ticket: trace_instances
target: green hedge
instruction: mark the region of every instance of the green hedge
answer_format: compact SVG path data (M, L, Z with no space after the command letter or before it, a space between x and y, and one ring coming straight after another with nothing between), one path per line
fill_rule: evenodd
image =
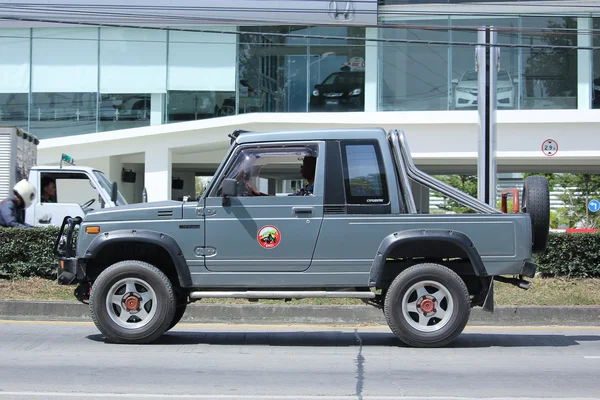
M538 271L542 276L549 277L592 278L600 278L600 233L552 233L550 234L548 246L545 253L536 255L535 259L539 266Z
M56 259L52 252L53 245L58 233L58 228L51 227L47 228L21 229L0 228L0 279L15 279L24 277L35 276L52 279L56 279ZM574 234L562 233L550 233L548 248L545 253L535 255L535 260L539 266L538 272L547 277L569 277L573 278L600 277L600 234L578 233Z
M51 279L56 279L56 264L57 260L52 251L59 229L55 227L20 229L12 228L0 228L0 278L5 279L16 279L25 277L36 276Z

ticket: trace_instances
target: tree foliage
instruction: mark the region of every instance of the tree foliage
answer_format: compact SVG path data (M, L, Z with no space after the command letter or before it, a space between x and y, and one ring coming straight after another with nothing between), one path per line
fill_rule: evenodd
M475 175L442 175L440 176L435 176L435 178L476 198L478 189L477 176ZM474 213L474 211L470 208L462 205L456 201L445 196L442 196L446 204L437 206L442 210L459 214Z

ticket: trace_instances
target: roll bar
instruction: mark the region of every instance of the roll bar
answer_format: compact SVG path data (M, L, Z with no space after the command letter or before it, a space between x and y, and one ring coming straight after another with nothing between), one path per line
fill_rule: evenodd
M433 189L469 207L478 212L490 214L500 214L503 212L451 186L446 184L419 170L415 165L412 158L404 132L399 129L393 129L388 134L388 138L391 142L395 160L401 176L402 184L404 187L405 199L409 213L417 213L411 188L409 178L423 185Z

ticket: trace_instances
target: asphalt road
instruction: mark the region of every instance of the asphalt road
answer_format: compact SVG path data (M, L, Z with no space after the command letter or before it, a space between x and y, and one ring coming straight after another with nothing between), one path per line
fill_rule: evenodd
M600 328L468 328L451 347L439 349L414 349L405 347L386 329L379 327L269 326L227 326L182 324L150 346L108 344L91 323L31 322L0 321L0 400L13 399L117 398L122 399L238 399L248 400L287 399L408 399L567 398L600 398Z

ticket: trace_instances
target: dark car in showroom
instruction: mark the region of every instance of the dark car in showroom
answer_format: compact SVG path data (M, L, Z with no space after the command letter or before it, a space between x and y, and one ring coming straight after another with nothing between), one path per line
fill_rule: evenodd
M310 102L310 111L364 111L364 89L365 75L364 71L339 71L331 74L324 79L322 83L316 85L311 95Z

